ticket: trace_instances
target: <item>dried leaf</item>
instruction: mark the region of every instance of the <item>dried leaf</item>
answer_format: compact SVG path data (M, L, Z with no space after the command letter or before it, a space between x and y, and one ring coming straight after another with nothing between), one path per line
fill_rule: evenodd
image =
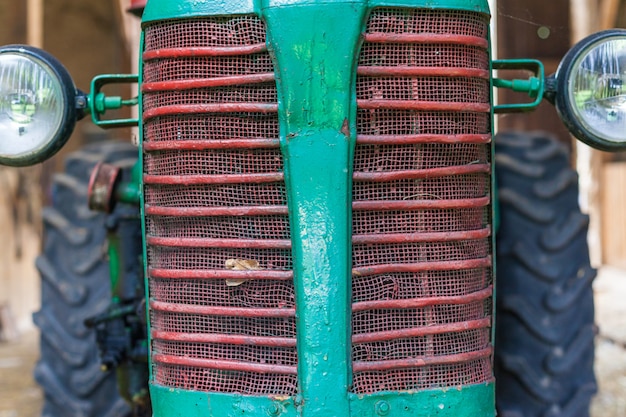
M225 268L232 270L256 270L260 269L259 262L255 260L233 259L228 259L225 263Z
M225 263L225 267L230 270L256 270L260 269L259 262L255 260L235 259L228 259ZM231 287L238 286L249 280L247 279L226 279L225 281L227 286Z

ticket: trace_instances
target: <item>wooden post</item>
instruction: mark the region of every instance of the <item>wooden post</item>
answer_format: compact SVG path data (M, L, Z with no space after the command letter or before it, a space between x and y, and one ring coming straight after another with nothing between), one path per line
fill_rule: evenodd
M39 307L39 279L34 266L34 261L40 247L40 205L41 193L38 183L41 167L20 168L0 167L0 227L2 234L0 245L0 330L5 340L17 337L18 333L33 327L31 315ZM1 17L0 44L25 43L40 47L43 42L43 13L42 0L28 0L21 2L5 2Z
M576 141L576 165L580 180L581 207L583 211L589 214L590 220L588 239L592 264L596 267L608 262L616 264L615 242L620 239L626 242L626 238L619 237L621 230L610 223L616 219L609 218L609 193L615 198L623 198L623 191L619 187L620 181L608 181L608 177L604 171L609 168L607 164L611 159L611 155L595 150L584 144ZM571 0L570 4L572 27L572 44L596 31L608 29L616 26L620 6L624 6L624 0ZM617 172L615 166L610 172ZM626 262L626 253L622 259Z
M590 220L588 238L591 263L597 267L603 263L603 245L601 215L601 191L602 155L603 154L580 142L574 141L573 149L576 156L575 164L579 177L579 187L581 206L581 210L589 215ZM598 29L598 20L599 0L570 0L570 15L572 30L572 45Z
M601 7L600 24L600 28L606 29L614 27L616 22L620 5L620 0L603 0Z
M8 304L0 304L0 342L11 342L17 340L19 335L15 321L10 308Z
M498 17L497 50L498 58L505 59L525 57L539 59L544 63L547 75L555 72L559 62L570 46L569 0L551 0L548 8L545 0L498 0ZM569 146L571 142L570 136L551 104L543 102L537 110L531 113L498 115L497 120L499 131L514 130L530 131L537 130L550 131ZM512 92L503 90L498 92L501 103L511 103L528 101L528 97ZM518 73L509 72L508 77L528 77L527 73L522 71Z
M125 41L125 46L131 60L131 69L133 73L136 73L138 69L138 56L140 35L141 31L140 24L140 19L129 13L127 11L130 6L129 0L116 0L118 5L118 18L122 32L122 36Z
M127 11L130 6L130 0L116 0L118 7L118 11L117 15L125 45L127 54L130 59L130 68L132 73L137 73L139 65L139 46L141 31L140 18L137 17L127 12ZM135 144L138 139L138 128L134 126L131 130L131 135ZM138 113L138 108L134 106L131 110L132 117L137 117ZM132 88L137 91L137 86L133 84Z
M40 48L43 48L43 7L43 0L27 0L27 43L32 46Z

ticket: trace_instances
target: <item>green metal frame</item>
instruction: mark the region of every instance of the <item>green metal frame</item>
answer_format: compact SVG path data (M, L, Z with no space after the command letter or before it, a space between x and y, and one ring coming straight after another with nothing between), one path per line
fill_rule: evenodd
M276 417L281 416L325 417L366 416L423 416L490 417L495 415L494 383L412 392L389 392L372 395L356 395L349 392L351 373L350 319L351 263L351 211L352 163L356 132L355 70L362 34L369 12L376 7L399 7L466 10L489 14L487 0L193 0L179 1L149 0L143 16L143 24L170 19L183 19L217 15L256 14L266 21L268 32L268 47L275 60L280 126L280 142L284 160L288 204L290 212L298 327L299 396L277 398L196 392L151 385L154 417L237 416L252 415Z
M130 84L138 82L138 75L134 74L107 74L97 76L92 80L90 92L88 98L88 108L94 124L102 128L112 128L132 126L137 126L139 119L135 118L104 120L101 117L109 110L113 110L138 105L138 97L125 100L118 96L107 96L102 92L102 88L107 85L114 84Z
M350 410L349 414L344 415L336 413L327 414L323 417L347 417L348 415L356 417L392 417L495 416L494 405L495 400L493 384L478 384L444 390L427 390L415 392L390 392L364 396L352 394L347 395ZM165 387L152 385L151 396L154 416L181 417L202 417L213 416L236 417L256 416L271 417L301 417L302 398L294 397L276 398L232 395L183 390L175 390Z
M492 81L494 87L509 89L513 91L526 93L535 100L529 103L511 104L502 104L494 107L494 113L526 112L534 110L542 101L544 93L544 88L545 72L543 63L537 60L523 59L511 59L509 60L498 60L492 61L492 70L524 70L532 72L535 75L527 79L516 79L510 80L495 78Z
M344 0L179 0L175 1L169 0L150 0L147 4L141 20L145 23L170 19L180 19L218 15L253 14L261 15L265 9L299 5L308 5L325 7L330 4L347 3L369 8L380 7L399 7L462 10L466 10L490 14L488 0L354 0L350 1ZM306 23L312 25L312 20Z
M308 4L297 7L276 7L267 9L264 16L268 27L268 43L274 56L279 100L280 140L284 160L288 207L290 212L298 329L298 369L300 387L306 407L302 407L302 416L349 415L349 405L346 394L350 385L350 318L347 313L350 301L352 160L356 133L356 101L352 95L359 38L367 9L352 3L332 3L323 6ZM311 22L315 22L315 30L311 31Z

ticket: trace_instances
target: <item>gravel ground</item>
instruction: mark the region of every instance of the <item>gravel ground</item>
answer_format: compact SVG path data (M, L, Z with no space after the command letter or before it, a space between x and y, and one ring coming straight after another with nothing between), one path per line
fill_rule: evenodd
M592 404L592 417L626 417L626 270L612 267L602 267L594 283L596 314L596 321L599 327L599 334L596 341L596 358L595 367L599 390Z
M0 343L0 417L37 417L41 414L42 400L42 393L32 376L34 365L38 357L38 334L34 330L21 336L18 341L9 343Z
M626 417L626 269L603 267L600 271L593 287L596 297L596 320L600 328L596 343L596 371L599 387L599 391L592 404L592 417ZM9 343L0 343L0 417L39 417L42 401L42 394L32 377L33 368L38 356L38 334L33 331L21 336L20 341Z

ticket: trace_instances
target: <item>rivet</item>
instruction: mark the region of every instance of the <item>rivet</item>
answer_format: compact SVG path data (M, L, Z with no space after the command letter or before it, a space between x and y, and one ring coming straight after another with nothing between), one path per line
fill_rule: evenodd
M267 412L267 414L270 416L275 417L281 414L281 408L277 403L273 403L268 407Z
M389 414L391 408L388 402L386 401L378 401L375 406L375 410L377 415L381 416L385 416L385 415Z

